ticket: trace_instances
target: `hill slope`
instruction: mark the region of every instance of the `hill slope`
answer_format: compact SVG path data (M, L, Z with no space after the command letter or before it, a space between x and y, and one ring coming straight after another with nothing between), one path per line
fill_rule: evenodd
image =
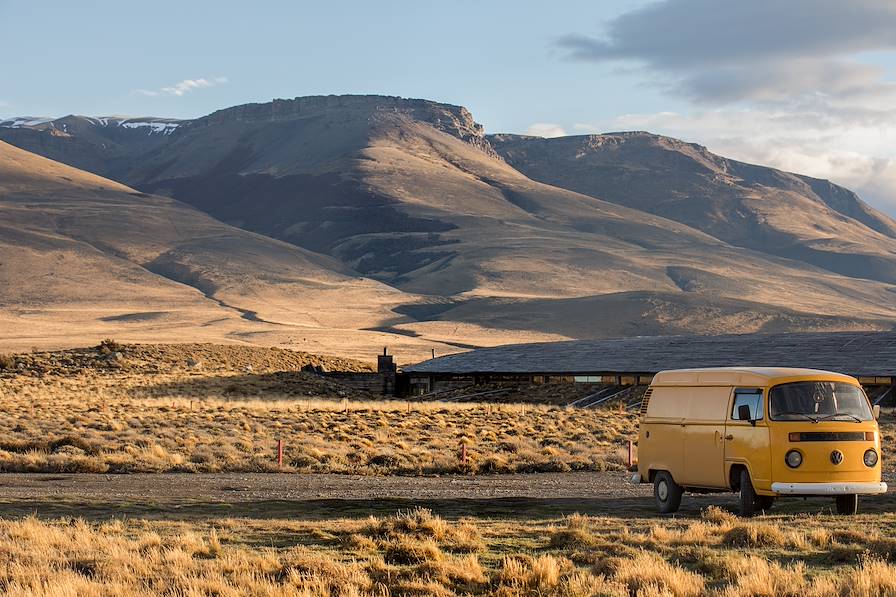
M392 307L415 299L375 281L359 277L334 260L279 241L228 226L173 199L146 195L130 188L0 143L0 304L3 308L0 336L8 346L23 346L57 337L60 344L78 344L106 333L125 338L155 339L226 338L233 341L270 335L283 344L286 335L316 336L319 331L345 330L353 341L365 341L355 332L393 319ZM382 344L382 338L372 333L364 352ZM335 343L323 348L335 351Z
M726 159L707 151L704 147L648 133L636 132L566 137L551 139L513 135L495 135L488 138L498 152L513 166L534 179L603 198L613 202L673 219L708 233L728 243L802 261L852 277L866 278L896 283L896 220L874 210L851 192L829 182Z
M836 188L790 175L789 184L816 195L811 203L796 201L797 191L756 184L752 204L737 191L719 195L711 185L702 201L683 200L667 213L640 195L626 204L612 193L606 198L574 176L544 174L572 168L551 149L523 159L507 148L519 139L487 137L464 108L426 101L374 96L326 96L238 106L180 124L157 145L122 152L132 156L111 166L101 158L96 162L129 186L185 202L231 225L287 242L274 244L300 251L295 258L347 276L372 278L360 293L350 322L338 318L342 328L363 327L464 344L480 344L488 332L492 342L517 334L593 337L642 333L810 329L891 328L896 317L886 244L876 250L875 281L842 276L827 262L822 270L803 255L743 241L744 234L724 234L743 204L773 205L768 188L790 201L792 211L804 206L808 230L839 220L848 233L795 236L807 247L851 258L853 247L865 263L871 244L860 245L860 231L889 241L889 222ZM246 273L223 272L211 283L207 273L231 244L225 237L217 241L185 241L143 262L148 269L220 294L229 281ZM678 179L677 153L665 170L630 159L631 178L682 189L679 194L690 196L687 185L705 184L716 175ZM243 304L279 304L278 313L295 312L295 299L257 300L249 290L281 285L277 278L254 275L253 282L229 291ZM280 256L248 269L270 271L286 270ZM368 321L360 313L369 291L377 295ZM53 125L44 125L37 135L52 135ZM337 324L319 314L319 325ZM626 189L624 179L609 191ZM90 226L80 219L71 230ZM133 251L122 243L116 251Z

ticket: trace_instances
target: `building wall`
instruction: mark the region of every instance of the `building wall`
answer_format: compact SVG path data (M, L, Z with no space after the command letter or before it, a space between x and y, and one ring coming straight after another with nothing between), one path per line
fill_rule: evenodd
M459 376L455 377L445 376L422 376L412 375L410 378L410 395L421 395L454 390L473 385L477 382L473 376Z
M324 376L339 383L358 390L366 391L372 394L379 395L394 396L396 393L396 373L328 373Z

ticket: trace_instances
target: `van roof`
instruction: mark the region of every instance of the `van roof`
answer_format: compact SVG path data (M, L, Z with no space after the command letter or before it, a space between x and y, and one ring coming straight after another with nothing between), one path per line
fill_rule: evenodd
M858 385L858 381L853 377L838 373L813 369L773 367L722 367L718 368L685 369L661 371L653 379L651 386L680 386L684 385L703 386L766 386L776 382L796 381L808 379L823 381L841 381Z

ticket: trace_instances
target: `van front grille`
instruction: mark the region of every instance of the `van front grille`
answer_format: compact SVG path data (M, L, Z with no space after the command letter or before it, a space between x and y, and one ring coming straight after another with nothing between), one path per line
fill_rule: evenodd
M804 442L816 442L839 441L865 441L866 437L864 432L801 432L799 435L799 441Z
M653 389L652 387L647 389L641 401L640 414L643 415L646 413L648 406L650 397L652 393Z

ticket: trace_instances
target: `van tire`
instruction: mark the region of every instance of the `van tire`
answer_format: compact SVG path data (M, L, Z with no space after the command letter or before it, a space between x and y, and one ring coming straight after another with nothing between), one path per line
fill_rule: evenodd
M840 495L835 498L836 506L836 512L841 515L856 515L858 508L858 496L855 494L848 494L844 495Z
M755 492L750 479L749 473L746 469L742 469L740 475L740 514L744 517L752 517L761 509L760 502L760 497Z
M654 495L658 510L662 514L674 513L679 509L683 492L683 488L676 483L669 472L665 471L658 471L654 477Z

